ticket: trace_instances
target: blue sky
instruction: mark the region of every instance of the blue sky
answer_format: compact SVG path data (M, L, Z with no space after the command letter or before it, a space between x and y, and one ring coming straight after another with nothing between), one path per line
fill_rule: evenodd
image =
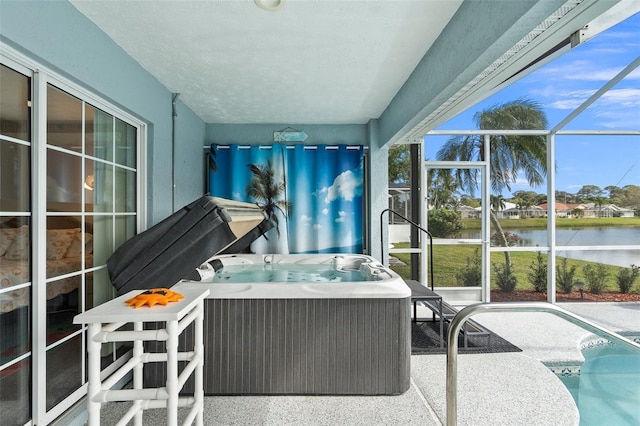
M519 98L531 99L541 104L547 116L551 129L640 55L640 13L624 21L575 48L541 68L443 124L437 129L476 129L473 116L476 112ZM556 141L556 161L557 165L556 190L576 193L583 185L592 184L603 188L607 186L640 185L640 136L557 136ZM564 128L568 130L610 130L614 129L635 130L640 129L640 69L636 69ZM436 152L446 138L427 137L425 147L425 158L433 160ZM546 193L546 187L532 188L524 181L514 184L511 191L532 190L539 193ZM511 193L505 192L503 196L508 197Z

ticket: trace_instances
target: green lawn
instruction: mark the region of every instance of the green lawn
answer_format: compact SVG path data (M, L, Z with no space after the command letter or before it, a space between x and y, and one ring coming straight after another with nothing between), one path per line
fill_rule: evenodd
M585 227L640 227L640 217L632 217L628 218L556 218L556 228ZM543 229L547 227L547 218L526 218L524 219L500 219L499 221L502 227L506 229L513 228L539 228ZM480 219L462 219L464 229L481 229L481 223Z
M467 259L474 256L475 246L452 245L448 246L436 246L434 248L434 278L435 286L444 287L452 287L459 286L456 279L456 275L467 263ZM533 289L533 285L529 284L527 276L530 270L530 266L536 259L536 252L511 252L512 266L518 282L516 289ZM616 276L621 267L607 265L608 275L605 291L619 291ZM595 262L567 259L567 266L577 265L575 279L584 281L583 266ZM410 278L410 266L394 266L391 268L404 278ZM491 262L504 264L504 254L500 252L494 252L491 256ZM406 263L410 264L410 254L404 254L394 253L393 256ZM640 293L640 280L636 280L631 292ZM492 278L492 288L497 288L495 281L495 273L492 268L491 274ZM407 248L409 244L393 244L397 248ZM560 264L562 258L558 256L556 264Z

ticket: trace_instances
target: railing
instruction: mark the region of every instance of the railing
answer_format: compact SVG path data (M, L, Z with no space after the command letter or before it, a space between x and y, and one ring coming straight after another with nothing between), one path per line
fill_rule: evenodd
M640 345L616 333L602 327L555 305L542 302L516 302L512 303L488 303L471 305L464 308L454 317L448 329L447 342L446 398L446 426L455 426L457 422L457 370L458 334L462 326L467 319L477 313L492 311L519 312L545 312L554 314L563 318L573 324L578 325L592 332L605 334L612 340L640 349Z
M385 212L390 212L388 213L399 217L407 222L411 225L424 233L428 236L429 240L429 262L430 262L429 266L430 276L431 290L434 291L434 279L433 256L433 238L431 234L425 229L420 226L409 219L389 208L382 210L380 217L380 228L381 250L381 260L384 265L384 255L383 220L383 216Z

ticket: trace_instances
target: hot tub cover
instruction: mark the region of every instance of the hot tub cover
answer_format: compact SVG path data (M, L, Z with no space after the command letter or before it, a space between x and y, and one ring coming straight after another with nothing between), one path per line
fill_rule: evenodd
M274 226L261 209L255 204L240 202L209 196L203 196L147 230L133 237L120 246L106 262L111 281L118 294L123 294L131 290L170 287L182 279L200 279L196 268L213 255L242 252L258 237Z

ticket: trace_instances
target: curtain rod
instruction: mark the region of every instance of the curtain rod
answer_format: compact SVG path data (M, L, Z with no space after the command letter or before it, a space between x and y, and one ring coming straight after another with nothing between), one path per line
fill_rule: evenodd
M359 145L337 144L315 144L311 145L293 144L289 144L285 145L281 144L258 144L254 145L246 144L216 144L223 146L237 145L243 148L249 148L253 146L257 146L263 149L269 149L275 146L283 146L287 149L294 149L296 145L301 145L305 147L305 149L317 149L317 145L326 145L328 149L338 149L339 146L346 146L346 149L351 150L362 148L365 152L369 150L369 146ZM206 145L202 147L205 151L210 150L210 145Z

